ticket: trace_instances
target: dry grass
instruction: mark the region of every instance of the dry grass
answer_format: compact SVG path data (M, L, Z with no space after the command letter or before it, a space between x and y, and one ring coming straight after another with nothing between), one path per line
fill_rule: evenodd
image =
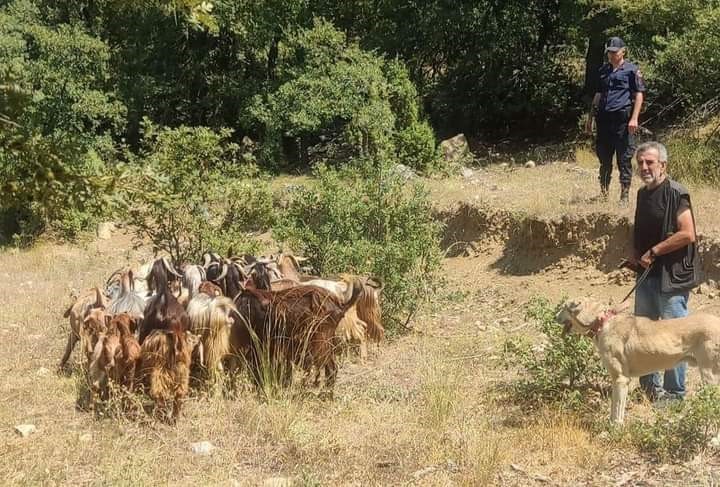
M425 181L437 206L445 207L459 201L464 201L496 208L519 211L527 215L554 218L569 214L608 213L633 218L635 209L634 191L642 186L642 181L634 173L629 207L623 207L618 204L620 191L617 167L614 168L608 201L604 202L595 197L599 195L598 172L598 163L595 155L587 149L577 149L574 163L559 162L528 169L519 164L503 168L498 165L477 169L474 177L467 179L457 175L448 179L429 179ZM720 235L720 204L717 197L717 190L712 187L694 184L685 184L690 191L695 209L699 232L711 235Z
M626 471L610 460L614 457L643 462L627 445L611 445L595 437L595 430L576 417L551 411L530 415L508 402L501 391L513 376L499 364L499 346L510 333L530 333L523 320L524 306L531 296L543 295L553 300L564 294L589 291L617 298L628 290L621 284L594 285L604 275L596 269L552 269L536 275L508 275L492 266L502 256L500 248L485 248L477 257L446 259L448 285L419 315L413 332L372 351L367 365L346 361L340 370L333 401L321 400L315 395L289 394L261 402L244 379L235 397L211 397L197 391L189 398L177 427L166 426L141 415L138 419L98 417L75 409L83 380L54 374L67 337L68 325L62 317L71 288L84 289L100 283L117 267L143 260L144 252L130 250L129 238L89 243L77 247L44 243L28 251L0 249L0 335L5 345L0 351L0 476L6 485L262 485L267 478L290 477L296 485L525 485L550 481L560 485L605 484ZM529 211L556 212L589 210L586 204L563 205L556 202L582 192L559 181L575 181L579 188L594 187L594 171L580 172L560 164L541 168L483 171L476 186L456 179L451 184L431 183L440 205L454 199L481 197L504 208L515 203ZM192 455L190 442L208 440L218 447L209 457ZM647 464L647 476L672 481L686 480L687 473L655 472ZM22 423L34 423L39 431L25 439L15 434L12 427ZM556 198L526 197L551 182ZM629 414L649 413L643 406L633 405ZM694 192L704 201L706 193Z

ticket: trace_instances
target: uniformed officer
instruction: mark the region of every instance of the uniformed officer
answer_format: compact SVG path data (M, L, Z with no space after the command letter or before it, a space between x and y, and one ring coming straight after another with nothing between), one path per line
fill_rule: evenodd
M626 50L623 40L618 37L611 37L606 44L606 52L609 62L601 67L595 80L595 93L592 104L592 111L586 123L586 132L592 133L593 114L595 119L597 131L596 142L596 153L600 162L599 178L602 197L606 198L612 175L612 159L615 154L620 176L621 191L620 204L627 204L632 175L632 159L635 148L634 136L638 127L638 119L642 104L645 88L643 79L638 67L624 59Z

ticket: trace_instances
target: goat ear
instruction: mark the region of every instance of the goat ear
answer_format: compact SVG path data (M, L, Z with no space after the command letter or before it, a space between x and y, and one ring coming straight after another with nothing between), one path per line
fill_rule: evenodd
M112 317L109 315L105 315L105 326L109 328L112 320Z
M95 287L96 299L95 303L95 307L104 308L102 309L106 308L106 304L103 293L102 292L99 287Z
M130 317L130 329L131 333L135 333L138 328L138 327L140 320L138 317Z

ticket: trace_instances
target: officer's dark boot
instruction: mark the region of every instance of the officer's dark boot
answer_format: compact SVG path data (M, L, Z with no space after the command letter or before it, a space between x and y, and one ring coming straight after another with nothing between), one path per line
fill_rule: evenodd
M630 186L628 185L622 185L621 187L620 204L622 206L627 206L629 203L629 192Z
M602 201L607 201L608 198L609 186L601 183L600 193L600 197Z

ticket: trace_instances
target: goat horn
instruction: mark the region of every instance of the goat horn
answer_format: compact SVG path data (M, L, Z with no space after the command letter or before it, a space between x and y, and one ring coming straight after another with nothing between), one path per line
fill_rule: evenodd
M244 267L243 266L243 271L246 276L249 276L253 271L256 264L258 264L258 262L256 261Z
M109 277L106 282L105 287L107 287L110 283L111 280L117 275L121 274L123 269L124 268L120 268L120 269L115 270Z
M227 274L228 266L225 264L223 264L221 274L214 280L216 281L220 281L225 278L226 274Z
M243 266L239 263L235 261L233 261L232 264L233 265L236 267L240 274L241 278L243 278L247 277L244 271L244 270Z
M203 268L207 268L210 264L211 263L211 259L210 254L206 252L206 253L203 254L203 262L202 266Z
M162 261L167 271L171 273L177 277L182 278L183 276L177 272L173 266L170 262L167 257L162 257Z
M374 276L369 276L365 281L366 284L371 287L379 291L383 291L385 285L383 281L380 277Z

